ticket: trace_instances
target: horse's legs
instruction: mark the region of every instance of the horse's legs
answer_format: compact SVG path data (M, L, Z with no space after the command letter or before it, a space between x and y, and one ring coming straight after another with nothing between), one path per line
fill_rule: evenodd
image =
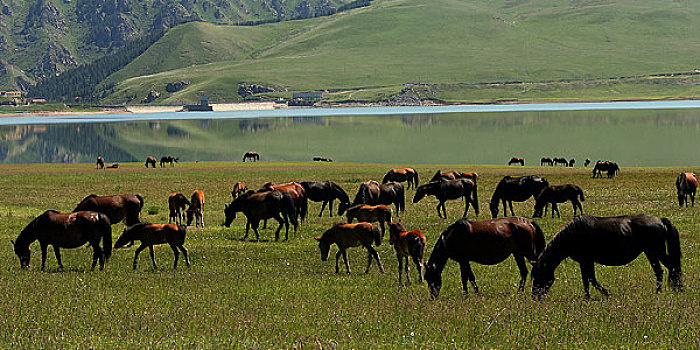
M44 243L40 243L41 250L42 256L41 270L43 271L45 270L45 266L46 260L47 250L48 244Z
M185 258L185 261L188 267L190 266L190 262L188 257L188 253L186 249L185 249L183 245L178 245L179 248L182 252Z
M475 277L471 268L469 261L464 261L459 263L460 265L461 276L464 294L467 295L468 291L467 281L471 282L475 293L478 294L479 292L478 287L475 281Z
M439 203L436 208L439 218L442 218L442 215L440 210L441 206L442 203Z
M338 251L336 254L336 264L335 266L336 270L336 274L339 273L339 264L338 266L339 257L341 256L342 252L343 251L339 250Z
M521 278L519 285L518 291L523 293L526 282L526 280L528 275L528 271L523 255L519 254L514 254L514 257L518 266Z
M470 206L470 203L468 198L465 194L465 196L463 196L465 205L465 209L463 214L463 218L467 217L467 213Z
M260 239L259 233L258 230L259 225L259 221L253 221L251 224L252 227L256 235L256 241L259 241ZM247 237L247 232L246 235Z
M508 202L511 213L511 216L515 216L513 209L513 204L511 200L508 201ZM505 215L505 209L504 211L504 217Z
M150 257L151 257L154 270L158 270L156 269L158 268L155 261L155 256L154 252L153 245L149 245L149 249Z
M247 238L249 234L250 225L250 221L247 220L246 225L246 229L245 234L243 238L243 240L247 239Z
M507 215L507 208L506 199L504 198L502 199L503 209L503 216L506 217Z
M409 271L410 271L408 256L404 256L403 259L405 259L405 271L406 275L407 283L410 284L410 275Z
M402 277L403 263L404 261L402 256L397 252L398 267L399 283L401 286L402 282Z
M282 228L283 224L286 224L286 236L285 240L289 239L288 238L288 228L289 230L288 222L280 217L279 213L277 213L273 218L278 221L279 225L275 233L275 240L279 242L279 234Z
M691 201L691 206L695 207L694 206L694 203L695 191L693 191L690 193Z
M607 297L609 294L608 290L603 287L598 282L595 276L594 264L591 260L590 262L579 262L581 268L582 276L584 279L583 283L587 300L589 297L590 299L590 294L588 288L588 281L602 294Z
M173 267L174 269L178 267L177 266L179 255L180 252L175 244L169 244L174 254L174 263Z
M64 267L62 263L60 251L59 247L58 247L54 245L53 248L58 264L59 268L59 271L63 271Z
M582 206L580 202L575 198L573 199L572 200L572 204L574 211L574 216L576 216L577 207L579 210L579 215L583 215Z
M135 251L135 254L133 264L133 269L136 270L137 268L137 264L139 255L141 251L147 247L145 244L141 244Z
M552 209L551 214L552 212L552 217L553 219L556 211L556 213L557 217L561 217L560 216L557 204L556 202L552 202Z
M371 259L373 256L376 260L378 265L381 272L384 273L384 269L380 260L378 253L375 248L370 245L372 244L368 244L364 246L368 251L369 256L368 257L368 264L366 272L367 273L369 272L370 262L371 264Z
M442 208L443 214L444 219L448 219L447 218L446 206L445 201L442 201L440 204Z
M327 201L323 201L321 210L320 211L318 215L318 217L322 217L323 210L325 209L327 203L328 203Z
M350 268L347 253L346 249L343 249L342 251L342 255L346 268L347 274L350 275Z
M331 217L333 217L333 203L334 199L330 199L332 200L328 201L329 215Z
M660 265L659 259L658 257L654 255L650 255L649 253L645 252L645 254L650 263L656 278L656 292L659 293L661 292L663 283L663 271Z

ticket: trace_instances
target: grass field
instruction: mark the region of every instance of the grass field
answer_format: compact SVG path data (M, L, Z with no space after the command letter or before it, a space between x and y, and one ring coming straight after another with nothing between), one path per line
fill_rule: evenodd
M176 168L145 169L141 163L123 164L121 168L99 171L89 164L53 165L0 165L0 240L7 243L0 251L0 348L329 348L549 348L553 349L658 348L691 348L697 346L700 321L698 208L678 208L673 183L678 172L693 168L623 168L618 179L591 179L590 168L493 167L489 166L417 166L423 182L437 169L476 170L479 174L480 220L488 217L488 200L498 180L505 174L540 174L553 184L576 183L585 190L584 212L602 216L641 213L669 217L681 232L685 291L654 293L654 278L648 262L642 257L625 267L597 267L598 280L613 293L607 300L594 291L591 301L584 300L578 265L567 259L556 272L557 279L548 298L534 303L529 292L517 293L518 270L512 258L497 266L473 265L482 294L462 296L458 265L451 261L445 270L442 294L432 301L425 285L398 286L395 255L386 240L378 249L387 272L381 275L376 266L364 275L365 252L357 248L349 251L353 275L334 274L333 261L322 262L314 239L340 218L316 217L321 203L310 203L310 218L288 242L270 242L273 230L262 231L262 242L241 241L245 222L240 216L229 229L223 227L223 208L235 181L245 181L253 189L268 181L279 182L310 179L338 181L352 198L360 182L383 177L389 165L338 163L329 164L272 162L244 163L204 162L178 164ZM22 271L9 243L32 218L49 208L68 212L87 194L141 193L145 199L142 221L167 222L167 195L175 190L189 195L197 188L206 192L205 229L189 229L185 246L189 249L192 267L172 269L172 251L163 245L155 250L160 271L153 271L147 253L142 254L138 271L130 269L134 248L117 249L103 272L89 272L91 249L62 250L66 272L58 272L55 258L50 251L46 272L39 271L39 248L35 243L31 270ZM462 213L459 202L447 202L449 220L437 219L434 197L409 205L399 218L409 229L421 229L428 235L428 254L440 233ZM571 204L563 204L561 219L538 219L548 239L571 218ZM516 214L531 216L533 200L515 205ZM114 241L125 226L114 225Z

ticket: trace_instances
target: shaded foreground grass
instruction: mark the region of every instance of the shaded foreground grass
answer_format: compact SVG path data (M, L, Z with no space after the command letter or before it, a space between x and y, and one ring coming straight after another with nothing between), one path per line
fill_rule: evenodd
M654 278L648 262L642 257L626 267L597 267L598 280L613 292L607 300L594 292L592 301L584 301L578 265L568 260L556 271L557 279L548 298L540 302L532 301L529 293L517 293L518 270L513 259L492 267L473 265L482 294L462 296L458 265L450 261L446 267L441 298L431 301L426 287L415 283L406 287L398 286L395 256L386 239L378 250L388 272L381 275L375 265L366 276L362 271L367 258L361 249L349 250L353 275L334 274L333 261L322 263L314 238L339 218L316 217L321 204L311 202L309 219L288 242L271 242L272 228L262 232L263 242L241 241L245 221L238 217L230 229L222 227L224 204L230 202L230 191L235 181L244 181L253 189L268 181L280 182L309 179L337 181L352 198L360 181L382 178L389 165L296 162L210 163L181 163L175 168L144 169L142 164L122 164L121 169L96 170L90 165L0 165L0 190L5 195L0 204L0 241L8 242L0 252L0 347L39 348L317 348L639 348L688 348L697 344L700 321L698 212L696 208L678 209L673 182L680 168L623 168L620 176L614 180L590 178L590 168L443 166L417 167L424 183L437 168L479 171L481 220L488 216L488 200L499 178L507 174L540 174L553 184L576 183L585 190L584 212L596 215L647 214L669 217L680 230L686 291L654 293ZM174 190L190 195L195 188L206 193L205 229L189 229L186 242L194 266L172 270L172 251L164 246L155 249L160 271L152 271L146 253L136 273L130 269L134 248L116 250L104 272L89 272L91 249L62 250L66 272L58 272L54 256L50 252L45 273L39 272L40 254L35 243L31 270L22 272L9 243L33 217L50 208L69 212L86 194L141 193L145 199L142 221L167 222L167 195ZM437 219L433 197L411 205L399 216L406 227L428 234L428 254L440 232L461 215L461 203L447 202L449 221ZM563 204L561 219L538 219L548 239L571 218L571 204ZM516 214L531 216L533 200L515 205ZM113 225L115 240L125 226Z

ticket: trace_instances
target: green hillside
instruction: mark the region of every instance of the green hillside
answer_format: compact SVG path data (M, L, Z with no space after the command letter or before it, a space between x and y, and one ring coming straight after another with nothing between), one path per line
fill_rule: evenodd
M699 95L693 79L665 80L663 85L636 80L617 81L609 87L599 79L636 76L670 72L688 72L700 67L697 57L700 47L696 35L700 26L700 3L684 1L672 2L655 0L577 1L395 0L377 0L370 6L327 17L249 27L222 26L200 23L190 23L176 28L140 57L109 79L117 84L107 102L138 102L152 89L162 93L155 103L169 103L195 99L199 93L205 92L215 100L238 100L237 85L241 82L283 87L289 90L325 89L350 91L329 95L331 99L379 99L390 96L410 83L429 84L427 90L416 89L427 96L451 100L467 100L473 91L482 99L507 98L581 98L648 97ZM592 86L559 86L534 89L530 86L505 87L485 85L476 89L468 84L517 81L546 82L563 81L598 81ZM165 84L186 79L191 85L175 93L165 92Z

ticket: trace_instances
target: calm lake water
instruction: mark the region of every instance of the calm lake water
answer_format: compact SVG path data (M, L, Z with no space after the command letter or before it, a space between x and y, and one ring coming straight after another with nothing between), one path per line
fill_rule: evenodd
M557 104L558 111L524 104L525 111L512 111L512 106L480 106L470 112L450 106L430 109L422 108L365 109L297 110L276 111L193 113L169 113L146 116L158 120L142 121L138 115L100 115L76 117L5 118L0 128L0 161L7 163L67 162L92 162L99 153L109 162L144 161L147 156L175 155L182 160L240 160L244 151L257 150L264 160L310 160L315 156L328 157L338 161L393 163L439 163L504 164L513 156L524 157L527 165L538 165L541 156L575 158L580 166L585 158L615 160L626 166L667 166L699 164L700 131L700 105L692 100L676 105L662 104L631 105L626 109L602 108L596 104L577 104L579 110L567 110L566 104Z

